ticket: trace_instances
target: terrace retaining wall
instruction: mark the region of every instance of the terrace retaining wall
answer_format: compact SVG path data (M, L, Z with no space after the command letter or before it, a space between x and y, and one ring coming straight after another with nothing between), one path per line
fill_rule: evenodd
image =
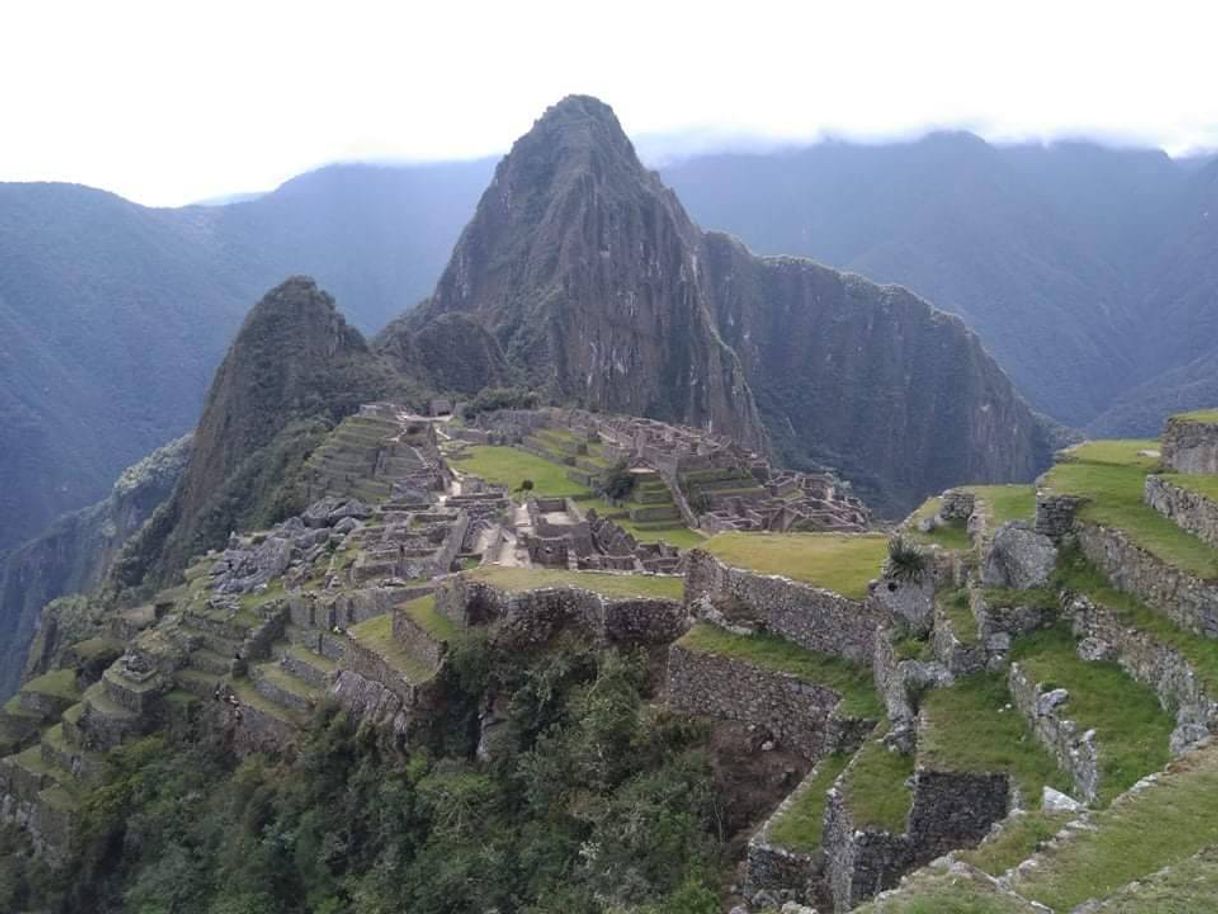
M1077 532L1080 548L1087 559L1107 575L1115 587L1135 595L1156 611L1161 612L1182 628L1205 637L1218 637L1218 583L1206 582L1159 559L1132 542L1128 535L1117 529L1090 523L1079 525Z
M1013 703L1029 722L1033 732L1055 758L1060 769L1069 774L1074 783L1077 794L1087 802L1095 802L1100 786L1099 752L1094 739L1094 730L1083 731L1077 723L1066 718L1059 708L1062 690L1045 691L1015 662L1008 673L1008 684Z
M1203 423L1180 417L1172 417L1167 420L1161 439L1161 456L1164 464L1181 473L1200 474L1218 474L1218 423Z
M1197 492L1172 483L1160 476L1151 474L1146 477L1144 495L1145 503L1168 518L1179 527L1212 546L1218 547L1218 503Z
M691 650L674 643L669 651L668 702L675 709L688 713L738 721L764 728L780 744L814 761L834 751L854 751L876 722L859 718L839 717L834 713L842 698L838 692L825 686L807 682L789 673L765 670L743 660Z
M706 551L695 549L687 553L686 602L696 616L711 616L716 600L738 601L752 608L769 632L782 636L808 649L843 657L864 664L872 662L878 628L887 614L873 597L862 601L850 599L830 591L775 575L764 575L728 566Z

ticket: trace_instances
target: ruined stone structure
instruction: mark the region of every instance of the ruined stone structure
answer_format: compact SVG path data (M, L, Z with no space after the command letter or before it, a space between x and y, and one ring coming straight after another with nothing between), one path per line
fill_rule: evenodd
M1208 414L1186 414L1170 417L1165 425L1161 439L1161 455L1163 464L1176 472L1194 474L1218 474L1218 415Z

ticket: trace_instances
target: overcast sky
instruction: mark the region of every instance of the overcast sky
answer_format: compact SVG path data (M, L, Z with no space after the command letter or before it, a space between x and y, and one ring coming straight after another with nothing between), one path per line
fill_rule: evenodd
M1085 135L1182 151L1218 146L1218 64L1214 4L1202 2L926 2L684 2L608 0L593 4L512 0L491 3L268 0L184 2L11 0L0 4L0 180L61 180L100 186L146 204L169 205L270 186L331 160L466 158L504 151L550 103L571 92L592 93L612 105L631 135L692 131L789 139L890 137L938 127L965 127L995 140Z

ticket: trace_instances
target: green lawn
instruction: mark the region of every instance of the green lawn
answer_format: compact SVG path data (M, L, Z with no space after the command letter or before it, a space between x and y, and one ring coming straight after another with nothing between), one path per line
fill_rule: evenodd
M1054 760L1035 738L1021 714L1012 707L1005 676L999 673L981 673L958 679L952 687L932 689L924 698L921 709L926 726L918 734L918 760L920 765L938 770L976 772L1006 772L1018 783L1027 804L1038 805L1044 784L1069 792L1072 782L1059 771Z
M1082 520L1114 527L1124 531L1139 545L1162 560L1203 579L1218 579L1218 552L1145 504L1143 498L1146 471L1150 468L1145 459L1131 456L1134 445L1154 442L1115 442L1094 442L1083 446L1097 451L1079 451L1073 460L1057 464L1049 473L1047 479L1049 487L1058 492L1078 495L1090 499L1079 512ZM1097 454L1094 459L1083 455Z
M970 492L985 502L991 522L994 527L1006 522L1016 520L1032 520L1035 515L1035 485L1008 484L1006 485L979 485L965 487L965 491Z
M958 640L963 643L976 643L979 639L977 619L971 609L969 593L966 588L958 588L936 595L936 600L950 623L953 632Z
M944 548L963 551L971 548L972 544L967 532L966 522L962 520L954 520L940 525L930 531L923 531L918 528L919 522L934 516L938 512L941 500L937 495L927 500L912 514L906 523L904 535L914 542L926 545L938 545Z
M436 610L434 595L430 594L405 603L402 609L415 623L434 639L446 642L453 642L461 636L461 630L456 624Z
M1204 474L1193 474L1163 473L1164 480L1178 486L1195 492L1211 500L1218 502L1218 475Z
M888 750L878 738L866 741L860 750L854 763L845 776L843 784L846 800L857 829L881 829L896 834L904 832L908 814L912 801L912 793L907 781L913 773L915 759L912 755Z
M406 651L400 643L392 636L392 620L389 613L365 621L349 629L348 633L356 642L379 656L393 668L397 670L411 683L418 684L430 679L436 671L422 663Z
M1033 805L1033 810L1006 819L1000 832L974 849L961 852L959 858L994 876L999 876L1029 857L1053 837L1072 816L1067 813L1045 813Z
M1153 690L1134 681L1114 662L1086 662L1077 657L1075 640L1063 626L1039 631L1017 639L1012 649L1012 660L1019 663L1035 681L1046 686L1065 688L1071 694L1061 712L1084 730L1094 727L1100 756L1101 780L1099 800L1106 803L1145 775L1162 768L1170 759L1168 741L1175 724L1174 716L1163 710Z
M766 574L778 574L833 591L847 597L860 600L867 596L867 583L878 576L887 556L888 536L880 534L796 533L749 533L731 532L718 534L707 541L704 547L727 564Z
M548 497L568 497L589 496L592 490L566 477L567 467L544 459L533 454L513 447L501 446L473 446L466 451L464 456L449 460L458 471L475 474L492 484L505 485L517 501L523 501L525 493L520 490L521 483L527 479L534 482L533 495Z
M1218 409L1204 409L1178 414L1171 417L1173 419L1204 424L1213 424L1218 423Z
M648 597L681 600L685 591L683 577L597 572L580 572L558 569L533 567L529 568L485 565L463 574L468 578L485 581L505 591L520 592L546 587L571 586L584 588L607 597Z
M740 635L707 623L698 622L677 643L690 650L738 659L765 669L788 673L808 682L820 684L839 692L843 698L837 712L850 716L877 718L882 717L882 707L875 689L870 668L858 665L838 657L809 650L783 638L768 634Z
M1172 763L1156 784L1093 816L1094 829L1078 833L1068 841L1043 855L1039 866L1015 878L1013 888L1023 896L1048 905L1058 911L1069 911L1089 898L1107 896L1132 881L1143 879L1169 865L1178 864L1215 842L1215 824L1218 820L1218 744L1188 754ZM1147 911L1169 910L1151 907Z
M850 756L845 753L836 753L820 760L807 787L781 817L773 824L768 837L773 843L795 851L812 852L820 846L822 840L823 820L827 791L850 760Z
M1160 445L1157 439L1102 439L1083 442L1068 449L1063 454L1064 462L1076 462L1096 463L1139 467L1146 470L1153 470L1159 463L1159 457L1140 455L1141 451L1158 452Z
M1180 629L1165 616L1152 610L1133 596L1113 588L1107 578L1076 550L1064 555L1060 561L1057 582L1059 586L1089 597L1095 602L1112 609L1126 626L1139 629L1178 651L1192 666L1202 685L1211 696L1218 696L1218 639L1212 639Z

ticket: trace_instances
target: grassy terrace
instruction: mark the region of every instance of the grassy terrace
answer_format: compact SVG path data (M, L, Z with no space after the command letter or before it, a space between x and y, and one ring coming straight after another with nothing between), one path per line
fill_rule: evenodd
M976 643L979 639L977 619L971 610L969 592L964 588L958 588L936 595L936 601L947 618L956 637L961 643Z
M1161 474L1165 480L1175 485L1195 492L1213 501L1218 501L1218 475L1198 474L1165 473Z
M1035 809L1009 819L1005 822L1000 833L990 838L974 849L960 852L959 858L994 876L999 876L1026 859L1042 847L1073 817L1069 813L1049 813Z
M764 669L788 673L808 682L823 685L840 693L843 697L837 712L850 716L877 718L882 716L882 706L875 690L870 668L857 665L838 657L808 650L780 637L765 634L739 635L707 623L697 623L677 643L690 650L738 659Z
M1215 843L1213 822L1218 821L1218 744L1190 753L1170 765L1165 775L1154 785L1094 815L1092 822L1097 828L1076 834L1072 839L1042 856L1041 865L1015 879L1013 888L1024 896L1048 905L1058 911L1068 911L1089 898L1108 896L1133 880L1142 880L1166 866L1177 864ZM1209 905L1198 908L1139 908L1146 911L1174 911L1213 910Z
M983 485L969 486L964 489L985 502L992 527L1014 520L1032 520L1035 514L1035 487L1031 485L1007 484L1005 485Z
M448 618L437 611L435 605L435 596L430 594L405 603L401 610L431 637L439 641L450 642L458 640L462 633L460 628Z
M1179 420L1204 424L1213 424L1218 423L1218 410L1212 409L1204 409L1178 414L1170 417Z
M972 545L967 532L966 523L962 520L954 520L941 525L930 531L925 532L918 529L918 523L933 516L939 511L941 497L935 496L923 503L911 516L908 522L906 535L915 542L926 545L938 545L946 549L961 550L968 550Z
M1069 791L1071 781L1059 771L1054 760L1033 736L1021 714L1010 706L1010 697L1003 673L981 673L959 679L952 687L931 690L925 697L921 709L926 726L919 732L918 751L920 765L940 770L975 772L1007 772L1018 784L1026 802L1033 806L1039 802L1042 787L1047 784L1063 791Z
M387 664L401 673L406 680L413 684L418 684L426 681L434 675L435 670L410 655L393 636L391 614L385 614L365 621L348 630L349 636L360 645L381 657Z
M76 684L76 675L74 669L59 669L41 675L21 686L22 691L48 695L70 701L75 701L79 699L81 694Z
M808 786L782 816L774 824L768 836L772 842L795 851L810 852L818 848L822 842L823 820L827 791L850 760L850 755L843 753L837 753L824 758L819 762Z
M1210 695L1218 696L1218 640L1196 635L1179 628L1163 615L1152 610L1133 596L1113 588L1107 578L1075 551L1063 557L1058 575L1060 586L1083 595L1116 612L1124 625L1143 631L1176 650L1191 664L1201 684Z
M596 509L601 515L617 515L621 510L596 497L591 489L567 477L568 467L516 448L503 446L476 446L468 449L463 457L450 461L460 471L474 474L493 484L506 486L514 499L522 502L526 493L518 490L522 481L529 478L535 484L531 494L544 497L569 497ZM704 542L703 536L677 522L670 525L636 524L626 517L614 517L615 522L641 542L663 541L680 548L691 548Z
M912 793L907 781L914 771L914 755L888 750L878 738L866 741L845 776L843 784L846 800L857 829L881 829L894 834L903 833L912 800Z
M683 598L684 579L680 577L598 572L575 572L566 570L534 567L527 568L486 565L464 573L467 578L484 581L508 592L522 592L547 587L570 586L583 588L610 598L625 597L663 598L678 600Z
M1047 476L1048 485L1055 491L1082 496L1089 500L1080 511L1081 519L1121 529L1143 548L1162 560L1203 579L1218 579L1218 552L1197 538L1185 532L1143 502L1145 475L1156 466L1158 458L1139 456L1138 451L1158 447L1154 440L1115 440L1085 443L1067 452L1070 459L1054 466Z
M1048 687L1060 687L1069 690L1070 698L1063 708L1064 714L1084 729L1095 728L1101 767L1100 801L1107 802L1145 775L1162 768L1170 758L1168 742L1175 723L1173 716L1162 709L1153 690L1134 681L1114 662L1086 662L1077 657L1074 638L1062 626L1036 632L1017 640L1012 651L1012 660L1021 664L1034 680Z
M853 599L863 599L867 594L867 583L878 576L887 555L888 537L881 534L793 533L787 534L730 532L715 535L703 546L727 564L765 574L777 574L830 590Z

